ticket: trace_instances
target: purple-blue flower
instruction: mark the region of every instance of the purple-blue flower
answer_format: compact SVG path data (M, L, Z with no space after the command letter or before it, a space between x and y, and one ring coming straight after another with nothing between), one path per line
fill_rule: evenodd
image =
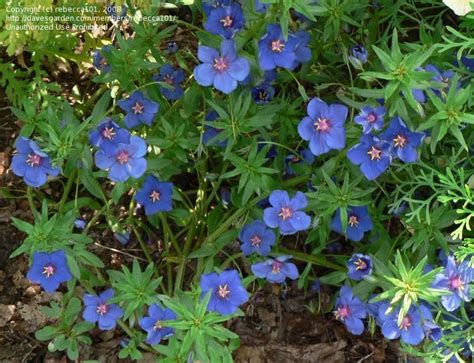
M442 329L436 324L434 322L433 316L430 309L425 303L421 303L419 307L419 311L421 315L422 319L422 323L423 329L425 333L425 336L435 342L440 340L442 336Z
M243 28L245 23L244 15L241 7L239 3L233 3L228 6L217 7L211 11L204 25L205 30L212 34L219 35L226 39L231 39L234 35L237 32Z
M86 227L86 223L84 219L80 218L79 218L74 221L74 227L80 230L82 230Z
M436 95L441 96L447 92L451 86L451 82L453 77L455 76L455 72L451 70L441 72L437 67L431 64L429 64L425 67L425 71L430 72L434 74L432 81L440 83L440 89L432 88L432 90ZM461 88L461 83L458 81L456 86L458 89Z
M108 301L113 298L114 294L113 289L107 289L99 295L84 294L83 299L85 306L82 316L85 321L92 323L98 323L99 330L113 330L116 326L116 321L123 316L123 310L116 304L110 304Z
M255 11L259 13L265 13L267 10L270 4L265 3L261 3L259 0L255 0Z
M176 320L176 314L172 310L167 308L163 308L156 304L152 304L148 309L148 316L143 317L139 322L140 327L147 332L146 343L152 345L159 344L161 340L169 338L174 332L174 328L166 327L166 320Z
M69 281L72 277L67 264L65 252L60 250L49 253L43 252L34 252L32 264L27 274L27 278L34 283L40 284L45 291L49 293L55 292L62 282Z
M202 143L208 146L212 146L215 145L221 147L225 147L227 144L227 139L219 140L218 142L217 137L223 130L211 126L207 124L204 127L204 132L202 136ZM211 122L216 120L219 118L219 114L215 111L211 111L205 116L205 121Z
M370 180L374 180L386 170L391 165L391 156L389 150L389 144L368 133L367 135L362 135L360 139L360 143L355 145L348 150L347 155L348 159L355 165L360 165L361 172Z
M237 88L238 81L243 81L248 75L250 71L250 66L248 60L242 57L238 57L234 40L224 40L221 44L220 54L216 49L201 45L198 49L198 59L203 63L197 66L194 70L194 76L197 83L203 86L209 86L213 85L218 90L226 94L230 93Z
M309 33L302 30L292 34L298 41L298 42L295 48L295 60L290 70L295 68L301 63L306 63L310 61L312 56L310 48L308 46L311 37Z
M309 228L311 221L310 217L304 212L299 210L305 208L307 205L307 199L303 192L297 192L294 197L290 199L288 193L283 190L275 190L270 195L269 200L271 207L264 209L264 222L271 228L275 228L279 227L282 235L289 235Z
M275 243L276 238L274 233L270 228L269 230L263 221L258 220L244 226L240 232L239 238L242 243L241 245L241 249L245 256L248 256L255 252L263 256L267 256L270 252L272 247Z
M373 226L371 218L369 214L367 206L354 206L348 207L347 214L347 223L346 234L347 238L351 240L356 242L360 241L363 237L365 232L372 230ZM331 225L331 230L336 232L340 234L344 234L342 227L340 209L338 209L335 214L332 220Z
M367 309L360 299L354 296L352 290L349 286L342 286L340 292L339 296L336 300L334 314L336 319L344 323L349 332L355 335L362 335L364 328L363 320L367 315Z
M288 69L294 68L297 57L295 51L297 46L300 41L294 34L288 35L288 40L285 40L281 31L280 25L270 24L267 29L267 33L258 41L259 55L259 65L264 70L271 70L279 66Z
M125 181L130 177L135 178L139 178L145 173L147 166L147 162L144 157L147 153L147 149L145 141L139 137L134 135L130 137L130 143L126 144L122 143L110 145L104 145L95 155L95 162L98 168L105 170L109 170L108 176L112 181L119 182Z
M106 58L104 57L104 53L110 53L112 47L109 45L105 45L107 46L102 47L102 49L95 51L93 55L93 66L97 69L103 72L106 72L110 71L111 67L108 62Z
M362 280L363 278L372 274L372 260L370 256L357 253L350 258L347 263L348 273L347 272L348 277L356 281Z
M209 311L215 311L223 315L233 314L237 311L237 307L248 301L249 295L247 291L243 286L239 275L237 271L232 269L233 270L225 270L219 274L215 273L204 274L201 276L200 285L202 291L201 298L202 300L209 290L212 290L211 297L207 309Z
M146 179L138 191L135 196L135 200L145 208L145 214L149 216L159 212L172 211L172 200L173 184L170 182L161 182L155 177L150 175Z
M39 187L46 183L49 175L54 176L58 176L60 172L59 167L52 167L50 159L48 155L40 149L36 142L24 137L19 137L15 143L17 154L13 156L11 168L14 174L23 178L26 184L33 187Z
M370 133L373 129L378 131L382 129L384 124L384 116L386 112L385 107L381 106L373 108L374 107L366 106L362 108L362 109L359 115L354 118L355 123L363 126L363 133L366 134Z
M404 343L412 345L418 345L424 340L425 336L422 324L422 320L420 312L415 306L411 306L406 315L401 320L400 324L398 324L398 316L400 311L399 307L389 314L386 314L388 303L381 305L379 311L379 318L383 321L382 332L385 338L392 340L401 337L401 339Z
M409 163L416 162L418 158L417 148L421 145L422 141L425 136L425 133L415 132L410 131L400 117L394 117L391 121L388 127L384 132L380 134L380 138L391 144L390 151L405 163Z
M288 262L291 256L280 256L276 258L271 258L263 262L257 263L251 265L251 269L254 275L260 278L264 278L268 281L272 283L283 283L287 277L292 280L298 279L299 274L298 269L294 263Z
M352 65L357 69L363 69L363 64L367 63L368 59L368 52L366 48L364 46L360 45L355 45L357 46L352 47L348 58Z
M202 3L203 9L206 16L209 16L213 10L218 8L220 7L227 6L231 5L231 4L233 0L204 0Z
M293 175L295 172L293 168L294 165L302 163L307 165L311 165L314 161L315 158L312 152L308 149L303 149L299 151L299 154L292 154L288 155L285 159L285 171L287 175Z
M120 100L117 103L122 110L126 112L126 115L124 120L127 127L132 128L137 126L141 124L146 124L150 127L154 119L159 110L159 104L147 99L140 91L136 91L131 94L129 98Z
M160 87L160 92L166 99L171 100L176 100L182 97L184 94L183 87L182 89L181 84L184 80L185 75L183 69L175 69L171 64L166 64L162 67L161 67L159 75L154 76L153 80L160 82L164 82L172 88Z
M110 118L106 118L93 130L89 134L89 141L91 145L97 147L101 147L106 144L129 143L130 139L130 133L128 130L121 128Z
M449 291L449 294L441 296L441 302L444 308L448 311L452 311L457 310L460 306L462 301L469 302L472 298L469 285L472 280L472 274L471 269L467 264L467 260L458 266L452 256L448 256L444 271L443 273L436 275L432 284L432 287Z
M265 82L257 86L252 88L252 97L254 101L258 104L266 104L270 102L273 98L275 94L275 90L272 86Z
M304 140L309 141L309 146L312 153L317 156L327 152L332 149L342 150L345 146L345 131L344 124L347 117L348 109L346 106L339 104L328 105L319 98L313 98L309 103L307 107L308 116L304 117L298 125L298 133Z

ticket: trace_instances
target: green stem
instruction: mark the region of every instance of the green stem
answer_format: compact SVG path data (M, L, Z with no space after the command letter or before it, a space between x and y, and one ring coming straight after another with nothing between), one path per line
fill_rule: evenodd
M165 236L169 236L170 239L173 246L176 251L177 256L182 256L182 252L178 242L171 229L169 225L165 214L160 213L159 215L165 234Z
M68 196L73 185L76 180L77 173L77 169L74 169L69 177L66 185L61 199L58 204L58 210L61 211L68 198Z
M145 255L145 256L149 263L153 263L153 260L148 250L148 248L138 232L135 227L135 226L132 225L132 229L139 242L140 245Z
M346 271L346 267L328 261L324 258L318 256L310 255L300 252L284 248L280 248L280 253L291 255L294 259L315 264L321 266L333 269L339 271Z
M32 209L33 214L37 214L38 213L36 208L34 204L33 195L33 190L31 187L27 187L27 197L29 204L31 211Z

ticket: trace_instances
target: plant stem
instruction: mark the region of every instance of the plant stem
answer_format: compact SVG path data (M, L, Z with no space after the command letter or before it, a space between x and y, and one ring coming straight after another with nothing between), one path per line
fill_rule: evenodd
M329 261L322 257L311 255L296 251L284 248L279 248L281 253L291 255L294 259L302 261L313 263L313 264L333 269L339 271L346 271L346 267L333 263Z

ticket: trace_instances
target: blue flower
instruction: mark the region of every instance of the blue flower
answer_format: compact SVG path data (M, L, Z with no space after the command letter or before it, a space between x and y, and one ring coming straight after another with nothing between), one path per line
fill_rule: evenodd
M123 232L116 232L114 233L114 237L120 244L125 246L126 245L129 243L131 235L131 233L127 231Z
M62 282L69 281L72 277L72 276L67 265L65 252L61 250L50 253L42 252L34 252L32 264L27 274L27 278L34 283L40 284L45 291L49 293L55 292Z
M425 334L423 329L421 316L419 311L415 306L411 306L407 314L401 320L400 324L398 324L398 317L400 310L400 308L395 309L392 313L386 314L388 304L384 304L380 306L379 314L379 318L383 321L382 332L385 338L392 340L401 337L401 339L404 343L412 345L418 345L424 340Z
M139 91L136 91L131 94L129 98L120 100L117 103L121 109L127 113L124 120L127 127L132 128L137 126L141 124L145 124L151 126L154 119L159 110L159 104L149 100Z
M152 304L148 310L148 316L142 318L139 322L140 327L147 332L147 336L146 343L152 345L159 344L162 339L166 339L170 337L174 332L174 328L163 326L167 320L176 320L176 314L172 310L167 308L163 308L156 304Z
M386 170L391 165L391 157L388 143L380 140L376 137L370 134L361 136L360 143L352 147L347 153L348 158L354 165L360 165L361 172L370 180L374 180Z
M218 135L222 132L222 129L218 129L213 127L206 124L204 127L204 132L202 138L202 143L208 146L213 146L213 145L221 147L225 147L227 144L227 139L221 140L220 141L216 140ZM205 121L211 122L217 120L219 116L216 111L211 111L205 116Z
M172 210L172 200L173 184L170 182L160 182L155 176L148 176L140 189L135 196L135 200L139 203L144 206L146 215L152 215L158 212L167 212Z
M287 277L288 279L294 280L298 278L299 274L298 270L295 264L287 261L292 257L290 256L280 256L275 259L271 258L263 262L258 263L251 265L251 269L255 276L260 278L264 278L268 281L272 283L283 283Z
M440 97L445 95L451 86L451 82L453 77L455 76L455 72L450 70L441 72L437 67L431 64L429 64L425 67L425 71L430 72L434 74L432 81L438 82L441 86L440 89L432 88L433 92ZM456 86L458 89L461 88L461 83L458 81Z
M379 316L379 312L381 304L387 304L386 301L382 301L372 302L373 299L378 296L376 294L372 294L368 299L366 306L368 315L374 318L377 325L381 327L382 327L383 323L386 320L381 320Z
M357 46L352 47L350 51L350 54L348 58L352 65L357 69L361 69L363 68L363 64L367 63L368 59L368 52L366 48L364 46L360 45L355 45Z
M298 125L298 133L304 140L309 141L309 146L312 153L317 156L327 152L332 149L342 150L345 146L345 131L344 124L347 117L348 109L346 106L339 104L328 105L319 98L313 98L309 103L307 107L308 116L304 117Z
M363 320L367 315L367 309L366 307L359 298L353 296L352 289L348 286L342 286L340 292L339 296L336 300L334 314L336 319L344 323L349 332L355 335L362 335L364 328Z
M221 50L220 54L216 49L205 46L199 46L198 51L198 58L203 63L197 66L194 70L194 76L197 83L203 86L209 86L213 85L218 90L226 94L230 93L237 88L237 81L243 81L248 75L250 71L250 66L248 60L242 57L238 57L234 40L224 40L221 44Z
M307 200L305 195L301 192L297 192L291 200L288 194L285 190L275 190L270 195L269 200L271 207L264 209L264 222L271 228L275 228L279 227L282 235L289 235L309 228L311 221L310 217L304 212L298 210L305 208L307 205Z
M176 100L180 98L184 95L184 91L180 84L184 81L184 77L185 75L183 69L175 69L171 64L165 64L160 70L160 74L153 77L153 80L166 83L173 88L160 87L160 92L166 99L171 100Z
M128 130L121 128L110 118L106 118L98 125L96 129L92 130L89 134L89 141L91 145L97 147L101 147L107 144L110 146L110 144L125 143L129 143L130 139L130 133Z
M307 32L302 30L292 34L298 41L298 42L295 48L295 60L290 70L295 68L301 63L306 63L310 61L312 56L311 51L308 47L309 42L311 38L310 34Z
M79 218L74 221L74 227L80 230L82 230L86 227L86 223L83 219Z
M204 0L202 4L203 5L203 9L206 15L206 16L210 16L211 12L215 9L219 8L220 7L227 6L231 5L231 4L233 0Z
M308 149L303 149L299 151L299 154L292 154L288 155L285 159L285 171L287 175L294 175L295 173L293 167L295 164L299 164L302 163L307 165L311 165L314 161L315 158L312 152Z
M366 134L370 133L373 129L378 131L382 129L384 124L384 116L386 112L386 108L382 106L374 108L365 105L362 109L359 115L354 118L355 123L363 126L363 133Z
M363 279L363 278L372 274L372 260L370 256L356 253L358 254L351 255L353 256L348 260L347 264L348 272L348 277L354 280L359 281Z
M171 54L173 54L177 52L178 50L178 46L176 42L172 41L167 43L167 51Z
M97 69L105 73L110 71L111 67L108 62L106 58L104 57L104 53L110 53L113 46L107 45L103 47L102 48L102 49L95 51L93 55L93 66Z
M255 11L259 13L265 13L267 10L270 4L265 3L261 3L259 0L255 0Z
M368 210L367 206L354 206L352 207L348 207L347 214L348 216L346 232L347 238L351 240L356 242L360 241L363 237L365 232L372 230L373 226ZM336 232L340 234L343 234L341 219L340 209L338 209L335 214L332 220L331 225L331 230Z
M49 175L54 176L58 176L60 171L59 167L52 167L49 156L40 149L36 142L24 137L19 137L15 143L17 154L13 156L12 163L12 170L15 175L22 177L26 184L33 187L40 187L46 183Z
M109 304L108 301L113 298L114 294L113 289L107 289L99 295L84 294L83 299L85 306L82 316L85 321L92 323L98 322L98 326L100 330L113 330L116 326L116 321L123 316L123 310L116 304Z
M108 176L112 181L119 182L126 181L129 177L138 178L142 176L145 172L147 167L147 163L144 157L148 151L144 140L137 136L131 136L129 145L122 143L111 145L106 145L95 154L95 162L98 168L105 170L109 170Z
M453 257L449 255L443 273L436 275L432 285L435 288L441 289L449 291L449 294L441 296L441 303L446 310L451 312L458 309L462 301L470 302L472 298L469 285L472 280L472 273L467 265L467 261L464 262L458 267Z
M252 97L254 101L258 104L266 104L272 101L273 98L275 94L275 90L272 86L267 83L264 82L257 86L252 88Z
M239 238L242 243L241 245L241 249L245 256L248 256L255 252L263 256L269 255L271 248L275 243L276 238L274 232L268 228L263 221L258 220L244 226L240 232Z
M288 41L285 40L281 31L280 25L270 24L267 29L267 33L258 41L259 55L259 65L264 70L271 70L279 66L288 69L292 69L297 61L296 57L295 50L300 40L293 35L288 34Z
M248 301L249 295L245 288L242 285L241 278L236 270L226 270L219 274L215 273L204 274L201 276L200 285L202 291L201 298L202 300L209 290L212 290L211 297L207 309L209 311L215 311L223 315L234 314L237 310L238 306Z
M391 143L391 147L390 149L394 155L398 156L403 162L408 163L416 162L418 158L418 154L417 149L421 144L425 136L425 133L413 132L410 131L405 124L399 117L394 117L391 121L388 127L384 132L379 135L381 139Z
M239 3L233 3L228 6L218 7L212 10L209 15L207 20L204 25L205 30L212 34L219 35L226 39L232 39L233 35L244 27L245 21L244 15L241 7Z
M426 304L422 303L419 307L419 311L422 317L422 323L423 329L425 333L425 336L435 342L440 340L442 336L442 329L437 325L434 322L433 316L429 308Z

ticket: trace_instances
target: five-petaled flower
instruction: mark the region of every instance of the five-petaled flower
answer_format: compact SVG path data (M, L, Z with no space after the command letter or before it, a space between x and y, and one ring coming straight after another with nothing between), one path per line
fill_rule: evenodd
M230 93L237 88L238 81L243 81L249 75L250 69L250 65L247 59L242 57L238 57L234 40L224 40L221 44L220 54L216 49L201 45L198 49L198 59L203 63L197 66L194 70L194 76L197 83L203 86L209 86L213 85L218 90L226 94Z
M275 244L276 237L273 231L267 228L267 227L263 221L258 220L244 226L240 232L239 238L242 243L241 245L241 249L244 255L248 256L255 252L263 256L265 256L269 254L273 245Z
M347 238L355 242L360 241L363 237L365 232L372 230L373 226L371 218L368 212L367 206L354 206L352 207L348 207L347 214L347 219L346 234ZM333 218L331 224L331 230L340 234L344 234L342 226L340 209L338 209L335 214Z
M122 143L109 145L105 145L95 153L95 162L98 168L105 170L109 169L108 175L111 180L117 182L121 182L126 181L129 177L138 178L142 176L146 171L147 163L144 157L147 152L146 142L141 138L134 135L130 137L130 143L126 144Z
M378 131L382 129L384 124L384 116L386 112L385 107L381 106L373 108L374 107L366 106L362 108L362 109L359 115L354 118L355 123L363 126L363 133L366 134L370 133L373 129Z
M160 87L160 91L163 96L167 99L172 101L180 98L184 95L184 91L180 84L184 81L185 75L183 69L175 69L171 64L165 64L160 70L159 74L154 76L153 80L167 84L170 87Z
M367 309L360 299L354 296L352 290L349 286L342 286L340 292L339 296L336 300L334 314L336 319L344 323L349 332L355 335L361 335L364 329L364 325L362 321L367 315Z
M83 299L85 306L82 316L85 321L92 323L98 322L98 326L100 330L110 330L115 328L117 320L123 316L123 310L116 304L110 304L108 301L113 298L114 294L113 289L107 289L99 295L84 294Z
M174 328L168 327L166 325L166 321L171 320L176 320L176 314L170 309L162 307L156 304L152 304L148 310L148 316L143 317L139 322L140 327L147 332L146 343L152 345L159 344L161 340L169 338L174 332Z
M19 137L16 141L15 145L17 152L17 154L13 156L12 163L12 170L14 174L23 178L26 184L33 187L39 187L47 182L48 175L54 176L58 176L60 172L59 167L52 167L50 159L48 155L40 149L36 142L24 137Z
M347 153L347 157L353 164L360 165L360 168L364 175L370 180L374 180L386 170L390 166L391 160L391 156L389 150L389 144L370 134L361 136L360 143L353 146Z
M121 128L110 118L106 118L98 125L96 129L92 130L89 134L89 141L91 145L97 147L101 147L106 144L129 143L130 139L130 133L128 130Z
M405 343L412 345L418 345L424 340L425 336L422 324L422 319L419 310L415 306L411 306L406 315L399 322L398 319L400 308L398 308L389 314L386 313L389 303L383 303L379 309L379 319L383 322L382 329L382 333L384 337L391 340L399 338L401 335L401 340Z
M258 104L266 104L270 102L273 98L275 94L275 89L269 84L265 82L264 82L257 86L252 88L252 97L254 101Z
M111 67L106 58L105 56L104 58L104 53L110 53L112 48L110 45L105 45L102 49L95 51L93 55L93 66L100 71L105 73L110 71Z
M264 210L264 222L271 228L275 228L279 227L282 235L289 235L309 228L311 221L310 217L304 212L299 210L305 208L307 205L307 199L303 192L297 192L294 197L290 199L288 193L283 190L274 190L269 197L269 202L271 206Z
M363 279L363 278L372 274L372 260L370 256L356 253L349 259L347 263L348 273L347 272L348 277L354 280L359 281Z
M311 38L310 34L306 31L300 30L293 35L298 41L298 42L295 48L295 60L290 70L295 68L301 63L305 63L311 61L311 51L308 45Z
M380 134L380 138L391 144L390 151L405 163L410 163L415 162L418 158L417 148L421 145L422 141L425 136L425 133L417 132L411 132L399 117L394 117L391 121L386 130Z
M304 117L298 126L298 130L299 134L304 140L309 141L309 146L312 153L317 156L327 152L332 149L342 150L345 145L345 131L344 124L348 113L348 109L345 105L337 104L328 105L319 98L313 98L309 103L307 107L308 116Z
M260 278L264 278L268 281L272 283L280 283L284 282L286 278L293 280L297 279L299 275L298 269L294 263L287 262L292 256L280 256L276 258L271 258L263 262L257 263L251 265L251 269L255 276Z
M140 189L135 196L135 200L139 203L144 206L146 215L152 215L158 212L172 211L172 200L173 184L170 182L160 182L155 176L148 176Z
M468 266L468 261L463 262L458 266L451 255L447 259L444 272L435 276L432 286L436 288L449 291L449 294L441 296L441 302L444 308L448 311L453 311L459 308L462 301L470 302L472 298L469 285L472 280L472 268Z
M226 270L219 274L215 273L204 274L201 276L200 285L202 291L201 298L202 300L210 289L212 290L210 300L207 307L207 311L215 311L223 315L234 314L240 305L248 301L249 295L245 288L242 285L241 278L236 270Z
M295 50L300 40L293 34L289 34L287 40L284 39L280 25L270 24L267 29L267 33L259 40L258 47L259 65L264 70L271 70L277 67L282 67L288 69L293 69L298 62ZM302 49L306 52L304 45L301 49Z
M43 252L35 252L33 255L33 262L27 274L27 278L33 282L40 284L45 291L49 293L55 292L61 283L70 280L72 276L67 265L66 256L64 251L60 250L49 253Z
M204 29L210 33L221 36L226 39L231 39L234 35L237 32L243 28L245 23L244 15L240 3L233 3L228 6L217 7L211 11L204 25Z
M126 112L126 115L124 121L128 128L132 128L137 126L143 124L150 126L159 110L159 104L152 101L148 99L139 91L135 91L128 98L120 100L117 103L122 110Z

